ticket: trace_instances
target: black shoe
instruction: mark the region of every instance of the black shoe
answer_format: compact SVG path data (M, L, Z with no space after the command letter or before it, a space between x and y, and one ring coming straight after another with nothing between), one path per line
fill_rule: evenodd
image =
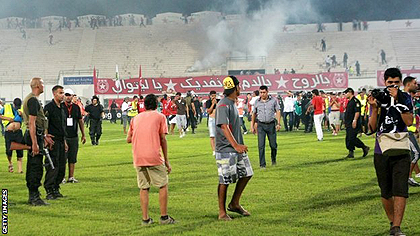
M399 226L395 226L393 227L392 227L390 231L390 235L397 236L405 236L405 235L401 230Z
M54 189L53 191L53 195L57 198L56 199L65 197L60 193L59 189Z
M47 189L46 192L47 194L46 199L49 200L56 200L57 198L54 193L53 189Z
M272 166L276 166L278 164L276 162L272 162Z
M45 206L50 204L45 202L40 198L40 193L38 192L33 192L29 194L29 198L28 203L33 206Z
M366 157L368 155L370 148L371 147L365 146L363 149L363 156L361 157Z
M353 151L349 151L348 155L344 158L354 158L354 152Z

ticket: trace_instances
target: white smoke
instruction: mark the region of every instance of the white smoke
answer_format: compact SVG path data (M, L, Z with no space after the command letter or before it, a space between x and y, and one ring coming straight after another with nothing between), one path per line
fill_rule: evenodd
M246 0L235 0L233 4L225 7L228 9L239 9L239 14L243 16L239 22L232 23L224 20L214 23L208 23L205 27L205 31L207 38L206 46L203 52L205 56L201 59L196 61L192 67L188 69L189 72L204 70L219 66L226 62L226 57L231 56L236 56L267 57L272 47L277 43L282 43L277 40L278 33L283 32L283 28L290 17L296 20L310 20L316 22L318 19L318 15L312 7L309 0L299 0L295 1L279 0L272 0L266 3L261 9L250 14L247 13L248 6Z

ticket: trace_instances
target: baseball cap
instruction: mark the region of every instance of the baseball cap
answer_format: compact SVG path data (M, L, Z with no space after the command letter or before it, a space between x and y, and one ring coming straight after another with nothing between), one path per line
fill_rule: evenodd
M68 94L73 95L75 94L72 89L65 89L64 92L64 94Z
M229 76L225 78L224 77L223 83L223 87L225 90L229 90L234 88L239 84L239 80L234 76Z

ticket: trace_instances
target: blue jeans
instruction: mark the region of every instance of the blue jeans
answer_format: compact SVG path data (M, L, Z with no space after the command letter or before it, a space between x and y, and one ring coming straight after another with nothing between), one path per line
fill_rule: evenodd
M293 118L294 112L284 112L283 118L284 122L285 130L288 131L292 131L293 129Z

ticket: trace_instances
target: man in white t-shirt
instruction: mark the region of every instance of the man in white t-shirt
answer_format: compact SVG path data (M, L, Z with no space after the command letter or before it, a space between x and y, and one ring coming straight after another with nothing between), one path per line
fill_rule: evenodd
M122 116L123 126L124 133L125 135L127 133L126 129L128 121L128 117L129 103L129 99L127 96L125 99L124 97L124 102L122 104L121 108L122 112Z
M255 110L254 109L254 105L256 101L260 98L259 95L259 90L255 90L252 95L252 97L249 103L250 103L251 107L251 111Z
M283 119L286 132L288 131L292 131L293 129L293 120L294 112L294 104L296 100L297 99L293 98L293 94L291 91L287 91L287 95L284 99L284 100Z
M245 125L243 117L244 117L245 100L241 98L238 97L237 99L236 106L238 110L238 114L241 121L241 126L244 134L247 134L247 130Z

